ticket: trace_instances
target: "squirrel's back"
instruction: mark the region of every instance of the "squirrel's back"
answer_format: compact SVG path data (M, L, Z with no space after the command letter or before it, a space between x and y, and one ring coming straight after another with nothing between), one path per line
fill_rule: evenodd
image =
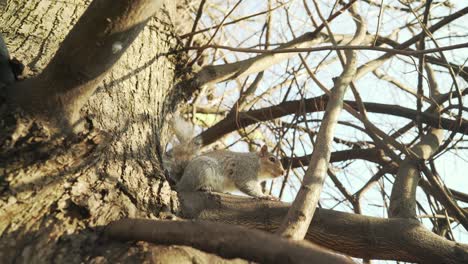
M188 191L201 190L221 192L237 190L242 183L253 179L257 180L258 171L260 166L259 159L256 153L246 153L234 152L226 150L216 150L196 157L190 161L185 169L182 177L176 186L179 191Z

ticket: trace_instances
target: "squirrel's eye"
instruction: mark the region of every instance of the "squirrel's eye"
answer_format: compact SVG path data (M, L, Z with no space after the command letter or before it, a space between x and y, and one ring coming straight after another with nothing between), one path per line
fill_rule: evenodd
M276 161L275 157L270 157L269 160L270 161L274 163L275 161L276 163Z

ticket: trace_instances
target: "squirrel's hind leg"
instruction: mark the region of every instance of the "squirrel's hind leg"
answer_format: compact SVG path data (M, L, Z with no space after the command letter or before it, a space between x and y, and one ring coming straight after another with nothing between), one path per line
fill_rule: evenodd
M199 156L190 162L185 170L180 182L178 184L178 190L185 191L195 191L222 192L223 190L224 179L220 174L220 170L216 160L210 157L204 156Z

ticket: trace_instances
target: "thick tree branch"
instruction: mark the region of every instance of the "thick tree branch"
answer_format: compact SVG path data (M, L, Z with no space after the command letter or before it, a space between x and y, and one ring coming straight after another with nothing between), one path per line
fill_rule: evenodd
M390 162L389 158L385 156L385 154L383 151L376 148L370 148L368 149L351 149L339 151L332 152L330 158L330 162L334 162L347 161L355 159L360 159L370 161L379 164L385 164ZM282 159L283 165L284 167L288 167L297 168L303 166L309 166L311 157L311 155L307 155L305 156L288 158L286 157Z
M331 145L333 141L334 132L338 122L338 117L343 107L343 98L347 88L352 83L357 67L357 57L355 52L349 50L345 51L346 61L343 66L343 72L339 78L335 81L335 85L331 92L324 117L319 130L310 163L305 174L300 188L294 201L278 231L283 236L297 240L303 239L311 222L323 188L330 160L331 149ZM366 35L366 25L360 15L356 12L357 3L350 7L351 12L354 16L357 29L354 38L351 40L350 45L360 44L364 39ZM314 1L319 15L322 19L324 25L328 28L328 24L321 14L315 1Z
M420 142L410 149L415 156L406 156L398 170L392 190L390 200L389 217L401 217L414 218L416 214L416 191L420 178L420 166L425 166L423 162L429 159L439 150L444 138L444 130L436 128L430 128L428 132L421 137ZM441 96L436 79L430 66L425 64L423 59L420 60L420 71L418 77L418 95L422 95L422 78L424 73L423 66L425 65L429 82L429 86L430 96L437 99ZM420 97L418 97L418 112L416 118L419 121L421 114ZM440 107L434 106L433 113L440 114ZM466 224L466 220L462 214L458 214L460 220ZM431 2L426 2L426 12L429 10ZM422 134L422 124L419 122L419 130ZM425 12L425 18L427 19L428 14Z
M432 233L415 220L399 218L389 219L378 218L323 209L317 209L312 222L306 235L306 239L318 244L357 258L397 260L409 262L428 263L466 263L468 259L468 245L461 244L449 241ZM223 194L194 192L192 193L179 193L179 199L184 217L240 225L272 232L276 231L289 208L289 204L275 201L254 201L249 198Z
M106 229L106 234L112 238L123 240L132 240L152 242L157 244L176 245L184 245L192 247L227 258L240 258L261 263L355 263L349 259L330 252L310 243L290 241L261 231L242 227L205 221L171 221L144 219L122 219L109 224Z
M308 168L304 176L303 181L292 206L291 207L279 230L279 232L282 236L296 240L300 240L304 238L308 227L311 221L317 204L327 175L327 171L331 153L331 146L339 115L342 109L343 97L347 87L355 71L355 65L349 64L338 81L335 87L332 91L326 110L325 115L318 133L317 138Z
M418 166L418 162L421 160L426 160L432 156L441 144L444 134L442 129L432 129L420 140L421 141L410 150L418 156L416 157L407 156L399 168L392 190L390 201L389 215L392 217L404 217L411 218L416 216L416 188L418 184L420 176L420 172Z
M100 1L93 1L67 36L51 61L39 76L11 86L9 90L9 99L27 112L46 121L65 129L78 120L79 110L93 93L97 86L141 31L150 17L156 12L162 2L153 0L119 1L104 0Z
M323 187L323 184L326 178L331 151L331 144L333 140L334 133L338 118L343 106L343 98L347 87L352 80L356 70L356 58L353 52L348 51L347 56L348 61L340 78L335 82L335 86L332 90L326 109L324 119L318 133L317 139L311 159L310 164L306 172L302 183L294 202L280 228L279 233L283 236L297 240L303 239L310 224ZM365 37L365 31L363 31L359 38Z
M274 106L267 107L260 109L238 113L235 117L231 116L224 119L197 136L202 139L204 144L208 144L212 143L228 133L232 132L240 128L244 128L250 125L263 121L271 120L292 114L296 114L300 112L299 105L304 104L305 112L309 113L313 112L324 111L328 100L328 96L320 96L303 100L299 100L287 101ZM372 103L364 103L365 108L369 112L391 115L410 119L414 120L418 111L396 105ZM422 112L421 117L422 122L433 127L438 127L448 130L456 129L456 120L440 117L431 113ZM457 132L465 134L468 134L468 122L463 121L460 126ZM356 103L353 101L343 101L355 109L357 109Z

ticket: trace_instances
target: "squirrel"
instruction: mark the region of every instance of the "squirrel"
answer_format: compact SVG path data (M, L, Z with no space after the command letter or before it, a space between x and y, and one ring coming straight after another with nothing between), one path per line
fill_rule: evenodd
M190 141L193 130L187 122L176 116L172 121L172 127L180 143L174 146L170 154L169 165L170 173L177 183L175 188L179 191L204 191L225 192L238 190L248 195L256 198L271 199L277 199L272 196L263 194L260 182L267 179L271 179L282 176L285 172L280 159L268 151L267 145L262 145L260 152L250 152L244 153L225 150L218 150L199 155L201 144L197 142Z

